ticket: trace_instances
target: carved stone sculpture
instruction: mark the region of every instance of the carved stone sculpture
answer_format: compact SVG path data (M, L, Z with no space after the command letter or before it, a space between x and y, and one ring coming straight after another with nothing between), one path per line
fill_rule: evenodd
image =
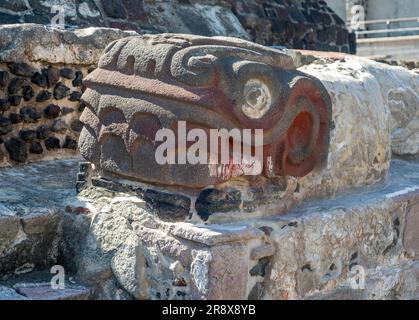
M184 121L188 130L199 128L208 133L212 129L252 129L252 137L256 129L263 129L263 170L259 176L267 179L279 176L289 176L302 177L325 162L328 150L331 113L331 104L329 96L322 84L313 77L295 70L292 57L280 51L234 38L163 34L131 37L116 41L109 45L102 56L97 69L84 80L86 90L82 98L86 106L81 117L84 127L80 135L79 146L82 156L91 163L105 175L115 175L121 178L165 186L176 186L197 189L212 185L218 185L234 179L258 180L246 174L242 164L214 165L208 164L158 164L155 158L156 150L162 142L156 141L156 133L163 128L171 129L178 134L178 121ZM181 150L191 144L182 145L178 142L174 151L178 156ZM249 150L254 151L256 147L253 142Z

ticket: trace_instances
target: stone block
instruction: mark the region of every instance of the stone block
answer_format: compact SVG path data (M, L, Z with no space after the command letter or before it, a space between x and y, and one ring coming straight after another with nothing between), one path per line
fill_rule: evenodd
M64 289L54 289L51 287L51 283L47 282L48 283L20 283L13 285L16 292L30 300L86 300L90 297L90 292L88 288L81 286L66 284Z
M404 245L406 250L410 255L416 259L419 259L419 202L411 205L406 217L405 227L404 234Z

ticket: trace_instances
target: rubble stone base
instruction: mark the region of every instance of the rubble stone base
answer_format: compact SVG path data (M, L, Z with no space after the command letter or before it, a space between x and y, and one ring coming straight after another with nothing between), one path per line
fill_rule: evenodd
M152 205L137 195L111 191L97 187L90 187L82 191L80 195L91 212L90 231L80 248L73 249L80 254L76 257L79 276L86 282L97 288L97 298L121 298L121 292L139 299L410 299L417 298L419 263L415 261L419 252L419 248L415 232L418 228L419 186L419 164L392 160L389 182L384 186L367 189L333 199L309 203L285 215L250 220L245 223L201 224L182 222L164 222L156 216ZM111 292L105 288L114 285L122 290Z

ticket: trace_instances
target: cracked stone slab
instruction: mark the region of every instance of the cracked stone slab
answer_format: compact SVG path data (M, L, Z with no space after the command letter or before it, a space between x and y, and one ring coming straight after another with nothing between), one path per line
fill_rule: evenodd
M76 196L75 187L75 182L77 174L77 164L78 160L74 159L65 160L46 161L24 166L0 169L0 208L0 217L9 216L23 216L31 214L40 213L48 214L54 212L54 208L61 208L66 201L71 201Z
M0 285L0 300L28 300L28 298L16 292L17 291L13 289L5 286Z
M21 283L14 285L16 292L26 297L31 300L85 300L89 298L90 292L88 288L78 285L68 285L67 283L63 289L56 289L52 288L50 283L45 282L43 283Z
M243 240L248 240L260 238L263 234L263 232L244 224L213 225L196 225L188 223L177 223L168 227L168 233L174 236L211 246L219 244L233 242Z

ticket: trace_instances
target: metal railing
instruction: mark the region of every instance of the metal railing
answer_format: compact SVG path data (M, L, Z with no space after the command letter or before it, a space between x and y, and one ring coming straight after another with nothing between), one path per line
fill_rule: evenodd
M397 33L406 33L403 35L414 35L419 34L419 17L414 17L410 18L403 18L385 19L369 20L362 22L362 26L363 24L367 30L355 30L356 34L358 38L363 37L368 37L374 35L383 36L383 33L387 37L397 36ZM417 27L412 26L400 27L392 28L392 25L396 23L402 24L405 23L416 23ZM385 25L385 28L368 30L368 26L372 26L373 25ZM349 29L352 26L348 25Z

